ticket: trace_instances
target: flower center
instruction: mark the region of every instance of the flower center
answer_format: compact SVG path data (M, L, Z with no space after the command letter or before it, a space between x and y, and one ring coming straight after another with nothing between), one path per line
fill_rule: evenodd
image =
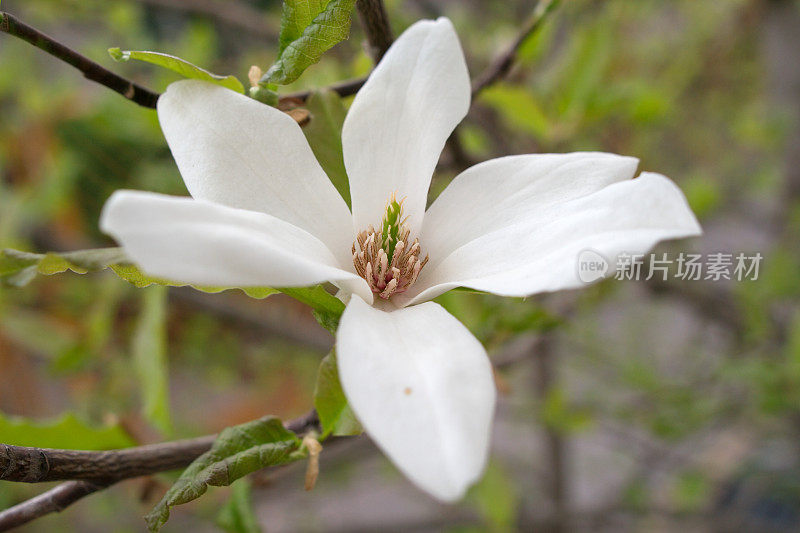
M402 199L399 203L393 193L388 202L379 232L372 225L358 234L352 248L353 263L358 274L366 280L371 290L384 299L389 299L392 295L404 292L416 281L421 270L428 261L428 256L421 260L419 258L421 250L419 241L416 237L413 243L409 243L410 230L406 227L403 215Z

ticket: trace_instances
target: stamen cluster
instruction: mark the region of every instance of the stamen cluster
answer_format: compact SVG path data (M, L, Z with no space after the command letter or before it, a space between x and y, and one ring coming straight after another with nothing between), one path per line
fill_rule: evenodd
M389 299L392 295L404 292L416 281L421 270L428 261L428 256L421 260L419 256L421 251L419 240L415 238L413 243L409 243L410 230L405 225L406 219L402 219L402 201L398 202L393 194L388 203L379 232L372 225L358 234L352 248L353 262L357 273L366 280L371 290L384 299Z

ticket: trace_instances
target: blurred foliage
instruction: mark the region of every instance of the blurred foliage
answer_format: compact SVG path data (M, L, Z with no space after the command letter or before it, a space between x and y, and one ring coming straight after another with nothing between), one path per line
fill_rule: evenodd
M0 413L0 433L3 439L3 443L20 446L31 446L45 448L56 448L98 450L126 447L132 445L133 441L119 425L115 424L95 428L86 424L73 415L67 414L56 420L41 422L35 422L19 417L6 417Z
M682 251L707 246L765 254L759 281L713 285L731 297L723 303L742 318L735 328L708 317L694 303L654 297L638 284L608 282L582 291L574 314L552 312L549 298L507 299L456 290L436 299L468 326L494 356L533 334L554 333L561 342L555 384L542 396L532 390L529 358L499 371L502 425L512 437L500 444L486 474L461 507L481 531L514 531L525 518L547 515L542 453L530 451L528 427L574 440L573 454L618 435L611 456L623 455L637 467L613 469L620 478L612 508L648 518L666 509L682 514L732 513L730 491L751 495L761 507L800 499L790 460L778 456L784 476L775 475L751 456L777 439L797 443L800 402L800 267L798 206L792 206L779 239L769 237L783 202L787 140L797 124L769 87L766 12L772 3L750 0L718 2L675 1L577 0L563 3L541 30L522 44L518 63L506 80L482 92L459 131L465 154L474 161L515 153L604 150L639 156L642 169L662 172L678 182L707 231L704 239L675 245ZM116 447L151 440L155 429L179 437L213 432L273 413L285 419L307 411L313 400L320 362L330 348L330 338L301 304L279 294L258 302L235 290L209 296L181 288L139 290L108 272L35 276L65 270L97 270L57 255L35 256L0 255L0 278L23 274L25 289L0 287L0 440L13 443L90 449ZM66 252L114 245L96 228L101 207L113 191L124 188L187 194L152 111L137 107L21 41L0 34L0 249ZM139 62L114 63L105 51L110 47L163 52L243 80L252 64L268 69L302 34L279 36L280 2L243 2L263 15L265 38L183 3L177 10L134 0L3 0L3 9L67 43L94 60L159 92L180 75ZM419 18L446 15L454 19L474 77L514 37L529 2L386 1L396 33ZM108 491L28 530L140 529L142 510L131 493ZM338 136L349 100L319 91L306 104L313 120L303 130L338 190L349 199ZM367 74L371 65L356 24L350 38L329 50L284 91L319 87ZM238 482L217 521L229 531L254 531L249 488ZM344 306L322 287L285 293L311 306L328 329L334 329ZM172 518L176 525L199 529L223 506L211 496ZM432 187L435 196L457 172L447 150ZM9 505L33 494L31 487L2 484L0 504ZM741 456L712 438L731 430L749 447ZM140 287L151 283L139 273L116 267L116 274ZM731 458L723 466L699 454L709 440L715 456ZM338 476L335 498L360 476ZM144 368L158 380L140 380ZM323 451L322 483L328 474Z
M217 524L229 533L260 533L262 530L259 525L251 506L251 491L249 481L245 478L234 484L232 487L230 499L220 511L217 517Z

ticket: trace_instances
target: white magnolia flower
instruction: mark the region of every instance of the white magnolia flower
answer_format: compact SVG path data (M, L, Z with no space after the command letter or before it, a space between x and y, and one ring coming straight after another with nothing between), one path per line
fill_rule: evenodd
M483 347L462 324L431 299L458 286L508 296L523 296L581 286L575 263L580 252L588 247L610 258L621 252L643 253L660 240L700 234L700 229L680 190L665 176L645 172L634 180L638 160L606 153L582 153L509 156L478 164L457 176L426 212L429 183L445 141L470 107L470 82L463 54L451 21L443 19L415 23L395 42L354 99L343 127L342 142L352 198L352 214L315 159L298 125L288 115L224 88L198 81L174 82L158 102L158 118L192 199L129 191L115 192L103 211L101 228L119 241L132 259L151 275L211 286L305 286L330 281L348 303L338 328L336 346L341 383L350 404L370 436L402 472L423 489L443 501L455 501L479 478L486 462L496 393L491 366Z

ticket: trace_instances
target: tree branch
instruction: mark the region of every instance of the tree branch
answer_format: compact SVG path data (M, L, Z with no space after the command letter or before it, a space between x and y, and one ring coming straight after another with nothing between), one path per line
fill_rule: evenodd
M0 451L0 480L27 482L38 482L71 479L45 493L0 512L0 533L50 513L60 511L83 497L106 488L122 480L186 467L212 447L216 434L197 438L109 451L91 451L59 450L3 445ZM287 429L299 434L318 428L319 420L315 409L305 415L290 421L286 424Z
M367 80L367 76L363 78L360 78L336 83L329 86L326 89L334 91L342 97L351 96L357 93ZM280 100L284 101L289 100L296 100L305 101L312 94L313 90L304 90L280 96Z
M365 33L369 47L369 53L375 63L377 64L391 45L394 39L385 8L383 4L382 0L357 0L356 5L361 23Z
M93 493L107 488L110 484L82 481L71 481L61 484L35 497L0 513L0 532L9 530L20 526L45 515L55 512L59 512L78 500Z
M216 435L208 435L197 439L181 440L117 450L97 451L46 449L0 444L0 480L31 483L66 480L77 480L106 481L110 479L126 479L184 467L210 448L214 441Z
M539 0L532 14L525 22L520 32L508 48L502 53L472 82L472 95L473 99L483 90L507 75L516 60L516 56L523 43L535 32L540 28L548 13L558 5L559 0Z
M22 22L12 15L5 12L0 12L0 31L4 32L19 38L41 49L51 55L71 65L83 73L84 77L105 86L122 95L126 98L144 107L155 108L159 94L143 87L114 73L34 28Z

